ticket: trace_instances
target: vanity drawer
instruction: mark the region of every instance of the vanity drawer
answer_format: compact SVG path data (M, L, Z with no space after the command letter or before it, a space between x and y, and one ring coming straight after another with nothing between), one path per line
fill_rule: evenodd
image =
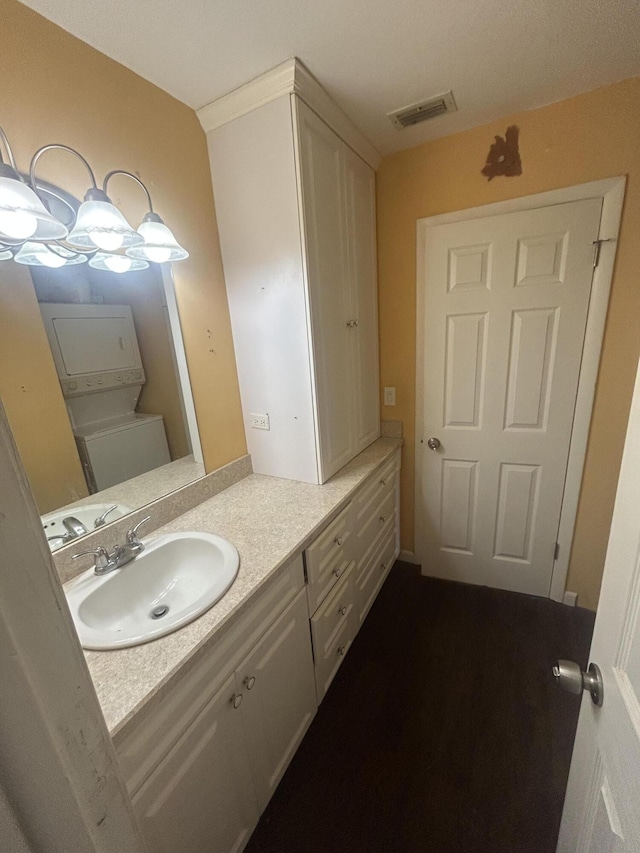
M354 517L356 529L361 526L363 522L370 514L374 505L378 503L382 496L392 491L397 482L397 475L400 469L400 455L397 451L380 469L372 475L358 491L357 495L354 499Z
M386 525L383 537L376 545L356 574L356 621L359 627L365 619L375 599L395 560L396 554L396 527L394 518Z
M332 589L311 619L311 630L313 642L314 653L316 660L324 659L345 622L353 618L356 598L355 591L355 563L351 562L345 574Z
M321 702L350 648L356 633L357 618L353 618L355 614L352 610L351 617L344 620L328 645L324 655L316 659L315 669L316 679L317 701Z
M351 518L352 505L349 504L324 530L305 551L305 557L308 585L307 589L309 608L309 612L313 614L333 586L346 571L349 564L353 557L353 538Z
M367 515L363 516L355 534L356 546L356 558L359 564L366 556L370 550L372 544L381 536L381 531L394 521L396 513L396 504L397 498L396 491L392 486L384 489L378 494L378 501L369 505Z

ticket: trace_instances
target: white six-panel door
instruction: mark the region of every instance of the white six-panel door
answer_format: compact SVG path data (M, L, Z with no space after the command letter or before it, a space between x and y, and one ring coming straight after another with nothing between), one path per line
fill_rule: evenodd
M545 596L549 594L593 272L594 242L598 236L602 199L591 199L543 208L430 227L427 222L420 223L419 287L424 289L424 425L418 461L419 488L416 538L424 574ZM427 449L430 436L441 442L437 451Z
M590 659L601 668L604 686L603 707L595 707L587 693L583 697L560 833L558 853L637 853L640 849L640 372L637 377L619 481ZM567 694L566 702L576 699Z

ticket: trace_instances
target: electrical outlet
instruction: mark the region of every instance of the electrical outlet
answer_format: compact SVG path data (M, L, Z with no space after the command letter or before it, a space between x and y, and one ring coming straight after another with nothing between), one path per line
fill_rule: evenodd
M396 387L384 387L384 406L396 406Z
M270 430L270 423L268 414L258 414L250 413L250 423L251 427L255 429Z

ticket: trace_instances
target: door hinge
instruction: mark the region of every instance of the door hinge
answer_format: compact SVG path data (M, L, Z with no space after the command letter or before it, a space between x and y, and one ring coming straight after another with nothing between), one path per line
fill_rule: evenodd
M597 268L599 264L601 249L602 244L608 242L616 242L616 238L606 238L604 239L600 239L593 241L594 251L593 265L593 269Z
M555 543L554 554L554 561L558 560L560 551L560 546L558 542Z

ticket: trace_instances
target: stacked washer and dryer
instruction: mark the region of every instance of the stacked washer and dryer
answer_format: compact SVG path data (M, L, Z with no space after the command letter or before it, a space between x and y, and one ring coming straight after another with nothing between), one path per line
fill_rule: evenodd
M124 305L41 303L40 308L89 490L94 493L171 462L162 415L139 414L135 409L146 380L130 306Z

